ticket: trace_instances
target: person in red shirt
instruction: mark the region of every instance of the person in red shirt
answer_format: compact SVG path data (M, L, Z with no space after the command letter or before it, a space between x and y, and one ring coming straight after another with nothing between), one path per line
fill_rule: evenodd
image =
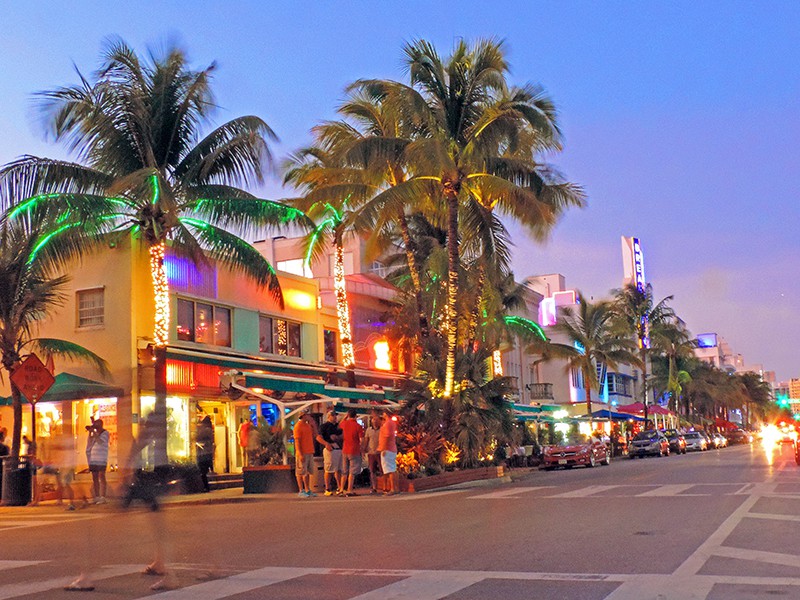
M357 420L357 414L355 409L350 409L347 414L346 418L341 422L340 426L342 430L343 444L342 450L343 462L342 466L343 482L344 484L344 476L347 475L347 489L344 493L345 496L355 496L353 489L355 476L361 473L361 447L364 434L363 428Z
M295 425L293 431L295 443L296 477L299 489L299 497L312 497L317 495L311 491L310 482L310 477L313 467L314 445L314 429L311 424L311 418L310 409L304 409L299 419Z
M396 441L397 427L397 418L388 408L383 415L383 422L380 429L378 450L381 456L381 466L383 471L385 495L390 496L399 493L399 486L396 463L397 451Z

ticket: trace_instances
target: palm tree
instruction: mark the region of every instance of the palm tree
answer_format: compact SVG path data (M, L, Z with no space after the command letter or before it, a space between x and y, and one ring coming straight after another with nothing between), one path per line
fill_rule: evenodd
M315 261L320 259L327 246L332 243L335 251L334 276L334 285L343 365L350 370L355 366L349 303L347 295L344 268L344 243L348 228L348 196L334 203L315 200L310 193L309 196L294 199L295 206L304 212L315 225L303 241L305 264L310 267ZM334 178L333 156L319 148L307 148L291 158L285 181L306 189L311 193L319 185Z
M597 366L603 364L614 370L620 364L628 364L640 366L640 359L635 352L635 346L631 340L615 331L613 324L615 313L613 305L604 301L592 303L579 295L580 299L577 309L564 307L555 329L566 337L567 343L551 342L548 347L548 358L559 358L566 359L567 371L574 370L579 371L583 378L586 391L587 412L591 420L592 412L592 391L599 388L599 382Z
M104 375L109 373L105 361L92 352L74 343L57 339L36 337L36 329L39 323L61 305L65 299L64 290L69 278L61 273L66 265L86 252L85 234L79 222L63 221L53 224L53 214L39 208L13 220L4 219L0 221L0 366L10 376L28 352L37 351L44 356L56 355L72 360L80 360L92 364ZM13 423L11 456L19 457L22 420L21 392L11 380Z
M774 404L774 396L772 388L769 383L765 382L758 373L747 372L738 375L740 381L744 388L747 420L746 424L749 428L751 421L751 411L752 409L763 418L767 412ZM753 406L751 410L751 403Z
M405 148L404 155L412 174L407 180L382 192L361 212L378 220L378 214L395 215L408 205L419 206L421 198L431 199L437 209L429 217L438 219L447 231L448 269L446 318L447 348L446 370L443 397L452 397L458 336L459 252L459 214L462 208L476 203L514 217L540 238L545 237L564 207L582 204L582 192L576 186L561 182L553 172L534 161L534 155L543 150L560 149L560 133L553 104L538 87L510 88L507 83L508 67L502 42L483 40L470 47L463 41L459 42L449 57L443 60L432 45L424 40L409 44L403 48L411 78L410 86L391 81L365 81L359 83L381 89L390 103L400 108L408 122L418 127L419 135Z
M651 348L650 329L670 320L674 317L674 311L667 305L674 297L669 296L656 303L654 299L651 283L641 288L632 283L621 289L615 291L614 309L616 317L616 325L620 331L633 337L636 341L639 351L639 363L642 369L644 417L646 424L648 417L648 362Z
M266 225L278 225L303 220L300 212L275 202L256 198L236 185L260 181L270 157L267 141L276 137L263 120L252 115L233 119L201 137L202 127L208 123L215 102L209 86L215 65L192 71L183 52L175 48L145 64L124 42L116 41L106 51L102 66L91 81L81 75L79 84L41 93L43 113L56 140L64 141L84 163L68 163L28 155L0 170L0 189L26 199L11 215L21 215L42 202L59 207L63 215L74 214L103 223L107 230L132 235L148 249L155 301L154 333L156 414L161 417L162 432L155 459L158 464L166 463L166 351L169 323L169 288L163 264L167 244L176 253L200 264L213 260L247 276L283 303L277 275L262 255L229 228L244 236Z
M691 381L691 375L682 367L686 361L694 357L694 349L697 344L691 337L690 333L677 319L675 322L669 321L658 323L651 329L651 339L653 347L658 350L660 356L666 363L666 377L663 388L670 396L670 409L678 413L683 385Z

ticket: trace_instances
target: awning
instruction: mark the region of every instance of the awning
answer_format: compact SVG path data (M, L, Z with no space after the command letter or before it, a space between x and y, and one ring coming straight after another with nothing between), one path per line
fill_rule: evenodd
M69 401L95 398L120 397L125 395L123 388L96 381L65 372L56 375L54 384L38 401L37 403ZM12 405L12 397L0 398L0 405ZM23 401L27 401L23 395Z
M644 418L630 413L621 413L604 409L602 410L594 411L591 415L595 418L599 418L615 420L622 420L644 421Z
M313 394L318 396L322 399L363 400L378 402L395 399L397 390L390 388L384 389L362 388L351 388L326 384L322 378L285 376L250 370L242 370L237 372L237 376L240 380L239 385L257 393L263 393L269 391L292 392L300 394Z

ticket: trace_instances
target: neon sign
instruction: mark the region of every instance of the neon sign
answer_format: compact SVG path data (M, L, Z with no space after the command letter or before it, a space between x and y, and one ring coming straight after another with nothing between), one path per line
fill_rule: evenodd
M638 238L632 238L634 269L634 281L637 287L640 291L644 291L645 281L644 267L643 254L641 248L640 242Z

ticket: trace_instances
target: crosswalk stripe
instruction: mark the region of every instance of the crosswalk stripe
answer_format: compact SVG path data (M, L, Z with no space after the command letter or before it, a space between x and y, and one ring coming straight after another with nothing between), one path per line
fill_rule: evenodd
M278 567L268 567L239 574L223 579L215 580L175 590L164 592L157 595L158 599L173 600L196 600L200 597L204 600L220 600L226 597L250 591L287 580L318 572L319 569ZM153 596L149 595L142 598Z
M437 600L450 595L485 579L485 574L477 573L454 573L430 573L418 574L371 591L354 597L350 600Z
M469 497L472 499L504 499L513 498L521 494L537 490L551 488L554 486L532 486L528 487L518 487Z
M622 487L618 485L593 485L568 492L547 496L547 498L578 498L585 497L606 491Z
M4 600L21 596L36 594L63 587L69 584L77 578L77 574L68 576L36 581L27 581L19 583L0 585L0 600ZM105 567L101 570L92 574L92 579L96 581L131 574L139 571L142 567L133 565L121 565L117 566Z
M652 497L675 496L679 495L683 492L695 486L692 484L675 484L673 485L663 485L651 490L635 495L638 497ZM687 496L692 496L696 494L687 494Z
M36 561L14 560L0 560L0 570L6 570L18 568L22 567L33 566L41 564L48 561Z

